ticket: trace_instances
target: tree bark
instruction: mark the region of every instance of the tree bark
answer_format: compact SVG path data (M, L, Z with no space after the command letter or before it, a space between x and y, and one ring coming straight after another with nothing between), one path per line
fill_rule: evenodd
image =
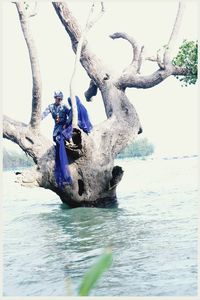
M19 2L14 2L16 6L18 13L22 30L27 46L28 51L31 65L32 75L33 84L32 91L32 111L31 115L30 126L35 129L38 129L40 124L41 108L41 92L42 88L40 71L39 64L36 47L34 41L30 28L28 20L30 16L31 17L35 16L36 12L29 14L28 13L25 8L24 3L23 1L17 1Z
M67 152L69 160L69 167L73 182L72 185L67 185L63 188L57 187L54 175L54 147L52 143L44 138L39 132L40 98L40 93L33 97L32 117L29 125L14 121L5 116L3 124L3 136L18 144L22 149L32 157L36 165L31 171L27 171L20 177L20 181L24 186L37 185L44 188L50 189L59 195L62 201L72 207L83 206L87 206L106 207L116 202L116 188L123 175L123 169L119 166L114 166L114 160L118 153L125 148L127 144L135 139L142 129L138 115L135 109L127 97L125 91L127 87L142 88L150 88L158 84L171 75L186 75L190 71L188 70L173 66L169 61L163 63L158 54L156 60L160 68L152 74L147 76L140 75L140 71L143 60L143 46L139 47L137 42L125 33L114 33L111 38L122 38L130 42L133 48L133 58L131 64L127 67L119 78L115 79L114 75L108 70L94 53L89 49L88 42L84 40L80 55L80 62L90 78L90 85L85 94L86 100L90 101L97 93L98 88L101 94L107 116L107 120L95 127L89 135L80 130L80 136L78 141L74 139L74 143L78 145L78 149L73 149L67 148ZM65 2L52 2L54 9L71 40L73 52L77 53L77 46L81 37L81 30ZM28 25L27 18L25 18L20 6L16 3L20 19L21 25L30 55L30 60L33 72L33 91L40 91L40 77L37 66L37 57L35 48L29 40L30 35ZM170 41L171 44L174 37L172 33ZM173 30L177 31L176 24Z

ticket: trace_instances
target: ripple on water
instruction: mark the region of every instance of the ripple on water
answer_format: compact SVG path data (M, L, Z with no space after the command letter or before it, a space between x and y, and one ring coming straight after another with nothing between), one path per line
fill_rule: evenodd
M196 173L195 160L174 161L137 161L120 162L126 172L118 189L119 199L119 207L112 209L83 208L69 209L51 192L41 189L31 189L31 193L12 182L13 177L8 175L4 178L8 183L4 196L4 296L65 296L67 292L66 278L72 278L72 290L76 293L82 277L86 270L94 264L105 247L112 246L113 252L113 262L111 267L103 276L95 289L91 292L91 296L195 296L197 292L197 210L198 188L197 181L194 177Z

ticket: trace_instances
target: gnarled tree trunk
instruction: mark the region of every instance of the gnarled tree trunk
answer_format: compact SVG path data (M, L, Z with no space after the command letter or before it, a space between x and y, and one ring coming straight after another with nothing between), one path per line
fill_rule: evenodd
M33 77L33 92L31 121L28 125L12 120L8 117L4 116L3 127L3 136L18 144L22 149L32 157L36 165L22 174L21 181L22 185L35 185L52 190L59 195L62 201L68 204L72 207L81 206L95 206L99 207L108 206L116 201L116 188L122 177L124 171L118 166L114 166L114 160L118 153L125 148L128 143L136 138L138 134L142 132L141 125L136 110L130 102L125 93L126 87L143 88L149 88L155 86L171 75L184 75L188 74L189 70L173 66L170 59L169 50L177 32L177 26L180 22L182 7L179 5L176 21L166 50L163 59L159 55L155 58L147 58L157 62L159 68L153 74L146 76L139 75L143 58L143 47L139 47L136 41L125 33L115 33L110 36L113 39L122 38L128 41L133 46L133 58L131 64L124 70L122 75L116 79L113 75L94 54L90 50L87 41L84 40L81 53L80 61L91 80L90 85L85 94L86 100L90 101L96 94L99 88L105 108L107 120L95 127L89 135L80 130L80 135L78 139L74 139L74 143L79 145L79 149L68 149L69 167L73 181L72 185L66 185L63 189L56 186L54 174L54 147L51 141L47 140L39 131L41 99L40 101L41 89L39 70L35 46L29 30L28 21L29 13L25 10L23 2L17 2L16 5L24 35L28 47ZM78 43L81 37L81 32L77 22L69 10L66 2L52 2L53 7L62 23L72 42L72 49L76 53Z

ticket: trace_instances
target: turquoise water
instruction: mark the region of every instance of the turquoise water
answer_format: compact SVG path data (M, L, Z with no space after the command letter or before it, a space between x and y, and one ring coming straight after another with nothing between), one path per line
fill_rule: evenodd
M53 192L39 188L24 188L14 182L15 176L13 172L4 172L4 221L4 253L3 288L4 296L62 296L69 295L70 289L76 295L82 276L95 261L107 246L112 246L113 252L113 264L100 280L96 288L92 290L91 295L96 296L193 296L197 295L197 227L198 191L199 179L197 158L187 158L168 160L159 159L137 160L129 159L116 161L116 164L121 165L125 171L123 179L118 188L118 207L111 209L84 208L68 209Z

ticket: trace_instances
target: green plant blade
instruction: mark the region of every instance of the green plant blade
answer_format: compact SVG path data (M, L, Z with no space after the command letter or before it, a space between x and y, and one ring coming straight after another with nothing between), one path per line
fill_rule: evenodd
M112 262L112 253L110 249L109 249L104 253L102 254L100 258L95 265L91 267L91 268L85 275L80 285L79 290L79 296L87 296L97 281L101 276L110 266Z

